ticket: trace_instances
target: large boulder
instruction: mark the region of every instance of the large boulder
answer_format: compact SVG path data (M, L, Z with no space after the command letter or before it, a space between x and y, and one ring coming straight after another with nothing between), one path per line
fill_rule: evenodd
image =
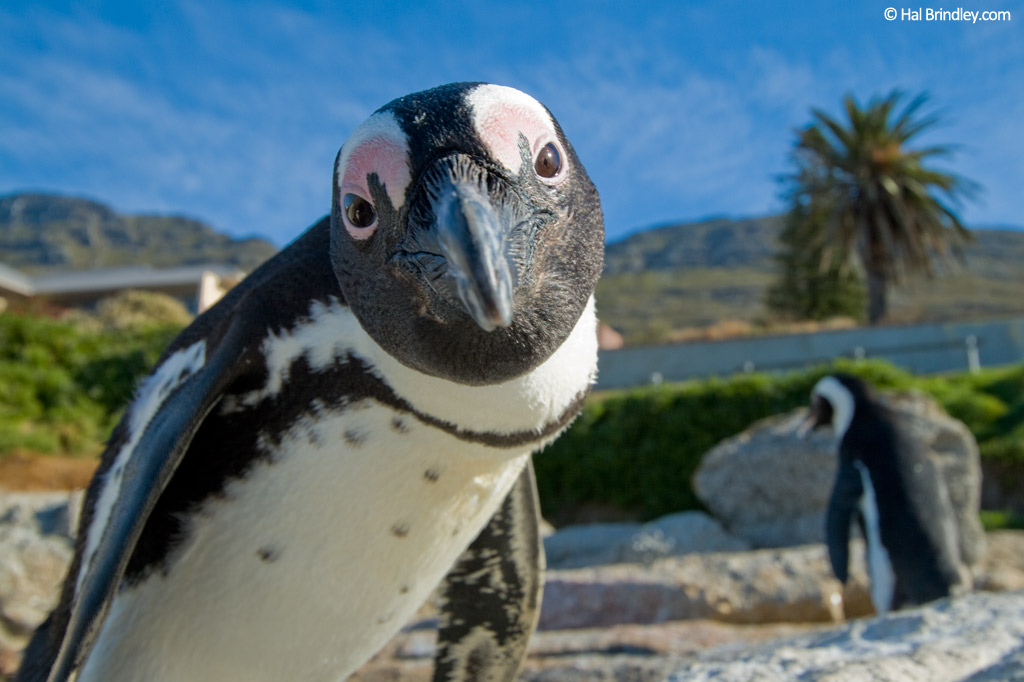
M824 541L825 515L837 465L835 436L828 428L812 432L802 439L796 433L807 415L804 408L789 413L759 421L740 434L723 441L704 456L693 480L695 493L727 530L758 547L790 546ZM984 552L984 534L978 517L981 483L980 455L974 437L963 423L948 416L930 397L915 392L888 397L890 405L905 418L916 437L927 446L946 482L958 521L962 557L969 566L975 564Z
M748 543L727 533L718 522L703 512L690 511L668 515L647 523L601 523L570 526L561 529L543 539L548 568L563 569L622 563L649 563L658 559L697 553L743 551L751 548Z
M830 432L814 430L804 439L797 437L797 429L806 417L806 410L800 409L788 414L761 420L739 434L721 442L704 456L693 478L694 492L715 517L733 534L745 539L756 547L780 547L824 542L824 518L836 470L835 441Z
M854 552L851 579L845 589L832 576L824 545L746 552L704 554L658 560L646 566L623 564L547 572L540 621L541 629L562 629L609 626L632 623L660 623L678 620L705 619L731 623L810 622L831 622L846 617L863 615L872 611L860 552Z

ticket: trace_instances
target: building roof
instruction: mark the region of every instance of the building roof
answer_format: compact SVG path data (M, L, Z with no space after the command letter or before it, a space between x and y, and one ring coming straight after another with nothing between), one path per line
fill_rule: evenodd
M245 273L237 268L229 265L214 263L158 269L150 266L130 266L66 272L47 274L31 277L0 263L0 297L14 295L26 298L39 297L68 303L98 298L128 289L152 290L178 294L190 292L198 288L205 273L212 273L221 278L241 278Z
M205 264L200 265L158 269L147 266L131 266L67 272L42 275L32 279L32 284L37 295L47 295L128 289L156 289L180 286L195 286L205 272L212 272L221 276L230 276L243 274L236 268L221 264Z
M1 263L0 264L0 296L6 292L20 295L26 297L33 295L34 289L31 279L22 273Z

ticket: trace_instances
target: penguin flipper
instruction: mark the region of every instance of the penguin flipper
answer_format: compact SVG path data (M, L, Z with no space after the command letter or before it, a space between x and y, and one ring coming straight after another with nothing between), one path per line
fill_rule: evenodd
M538 525L540 519L535 477L532 462L528 463L498 511L456 563L447 577L441 594L442 608L433 682L466 682L483 679L507 682L514 679L526 654L527 644L537 624L543 581L544 555Z
M850 528L854 515L858 513L857 505L863 493L863 487L859 473L852 463L840 458L836 479L827 510L826 527L826 542L832 570L839 581L844 583L848 580Z
M85 660L97 638L147 518L184 455L194 435L226 386L238 374L244 349L240 339L243 325L236 320L211 350L207 345L216 335L200 338L189 345L181 336L152 375L122 422L129 435L121 450L104 456L117 455L109 469L100 473L90 487L73 569L78 571L76 579L68 575L61 604L48 621L50 633L37 633L38 639L49 638L51 663L37 661L31 667L35 670L17 679L65 682ZM136 425L134 411L144 414Z

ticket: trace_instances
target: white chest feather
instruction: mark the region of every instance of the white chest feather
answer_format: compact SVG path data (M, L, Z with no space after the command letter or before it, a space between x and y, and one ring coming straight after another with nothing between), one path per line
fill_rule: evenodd
M870 580L872 601L878 614L885 614L890 610L894 596L895 576L888 552L882 542L879 523L879 515L875 491L867 468L859 461L854 463L860 474L864 492L860 500L860 509L863 516L866 536L867 566Z
M169 575L155 577L118 595L104 631L80 680L271 680L294 679L305 661L309 680L341 680L375 652L411 616L494 512L524 466L530 448L498 451L462 441L410 419L396 422L396 412L368 401L340 413L328 412L297 424L286 437L274 459L227 489L226 499L208 502L194 518L189 541L177 550Z

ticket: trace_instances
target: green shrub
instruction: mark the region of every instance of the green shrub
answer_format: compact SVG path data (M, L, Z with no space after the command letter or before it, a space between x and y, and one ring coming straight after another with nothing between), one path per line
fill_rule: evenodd
M1024 368L989 370L978 375L958 374L940 377L918 378L886 362L841 360L833 364L782 375L751 374L597 394L589 399L580 417L562 437L534 458L544 515L557 524L571 521L577 509L593 506L618 510L622 516L650 519L671 512L701 508L690 483L703 454L724 439L741 432L756 421L807 404L812 386L825 374L840 371L856 374L882 390L921 390L933 396L951 415L965 422L978 437L982 456L1024 464ZM1004 399L1013 397L1017 402L1009 407Z
M982 510L980 513L980 519L984 528L986 531L1001 530L1024 530L1024 516L1009 511Z
M180 328L164 325L146 325L122 329L100 329L42 318L5 314L0 316L0 456L19 450L34 452L77 455L98 453L124 406L131 398L138 382L147 373Z
M168 295L149 291L128 290L99 301L95 314L99 322L108 329L133 329L157 326L182 328L191 322L192 316L181 301Z

